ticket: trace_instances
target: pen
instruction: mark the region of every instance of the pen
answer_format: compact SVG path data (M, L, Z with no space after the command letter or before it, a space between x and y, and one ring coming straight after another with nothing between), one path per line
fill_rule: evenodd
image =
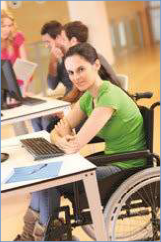
M33 174L45 167L48 165L46 164L45 164L40 167L36 169L29 173L29 175Z

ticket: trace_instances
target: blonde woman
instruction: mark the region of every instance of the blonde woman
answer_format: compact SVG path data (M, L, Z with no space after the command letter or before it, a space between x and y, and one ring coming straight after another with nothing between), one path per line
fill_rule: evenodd
M17 27L15 21L13 17L9 12L5 10L1 10L1 60L9 60L13 65L17 58L27 59L26 51L24 45L24 40L25 42L24 36L21 32L17 30ZM26 82L23 82L23 80L17 80L18 83L23 94L23 96L26 96L30 82L30 80L26 80ZM28 133L24 123L22 122L14 125L15 131L17 135L24 133Z

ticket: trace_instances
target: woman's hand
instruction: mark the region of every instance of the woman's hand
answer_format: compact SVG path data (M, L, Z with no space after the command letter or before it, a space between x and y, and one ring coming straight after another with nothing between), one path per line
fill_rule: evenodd
M64 119L61 119L59 123L56 125L55 124L55 129L58 134L62 137L64 137L64 136L73 134L73 132L67 120L65 119L67 118L62 118Z
M67 135L61 138L57 139L56 145L61 149L67 154L71 154L75 153L79 151L79 143L76 136L71 135Z
M31 92L25 91L23 91L23 97L31 97L35 95Z
M65 137L68 143L68 146L64 149L66 150L64 150L66 154L72 154L78 152L80 150L80 146L76 135L72 135L72 136L70 135L68 135Z
M53 45L51 49L51 53L55 56L57 60L61 60L63 58L63 54L60 48L55 47L55 45Z
M10 97L7 97L6 103L9 105L16 104L17 104L19 103L20 102L15 99Z
M29 97L27 96L31 97L30 96L32 97L34 94L30 91L29 90L30 80L29 80L25 82L23 87L22 92L23 97Z

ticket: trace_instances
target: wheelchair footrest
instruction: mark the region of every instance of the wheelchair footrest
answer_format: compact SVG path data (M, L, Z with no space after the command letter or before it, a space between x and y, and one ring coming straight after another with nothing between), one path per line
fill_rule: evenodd
M45 234L44 241L71 241L72 239L72 228L70 218L70 211L69 206L63 206L65 207L61 207L58 209L58 213L63 212L65 212L65 219L61 218L56 218L53 216L50 217Z

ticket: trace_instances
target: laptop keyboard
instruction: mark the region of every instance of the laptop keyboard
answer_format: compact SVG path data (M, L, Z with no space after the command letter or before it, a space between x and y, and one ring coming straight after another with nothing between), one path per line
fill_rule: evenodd
M34 160L39 160L46 159L54 157L56 157L64 155L64 152L58 148L58 147L53 144L52 144L45 139L43 138L30 138L28 139L24 139L20 140L23 145L27 150L34 158Z
M28 97L24 97L22 101L23 104L30 105L38 104L46 102L47 101L39 98Z

